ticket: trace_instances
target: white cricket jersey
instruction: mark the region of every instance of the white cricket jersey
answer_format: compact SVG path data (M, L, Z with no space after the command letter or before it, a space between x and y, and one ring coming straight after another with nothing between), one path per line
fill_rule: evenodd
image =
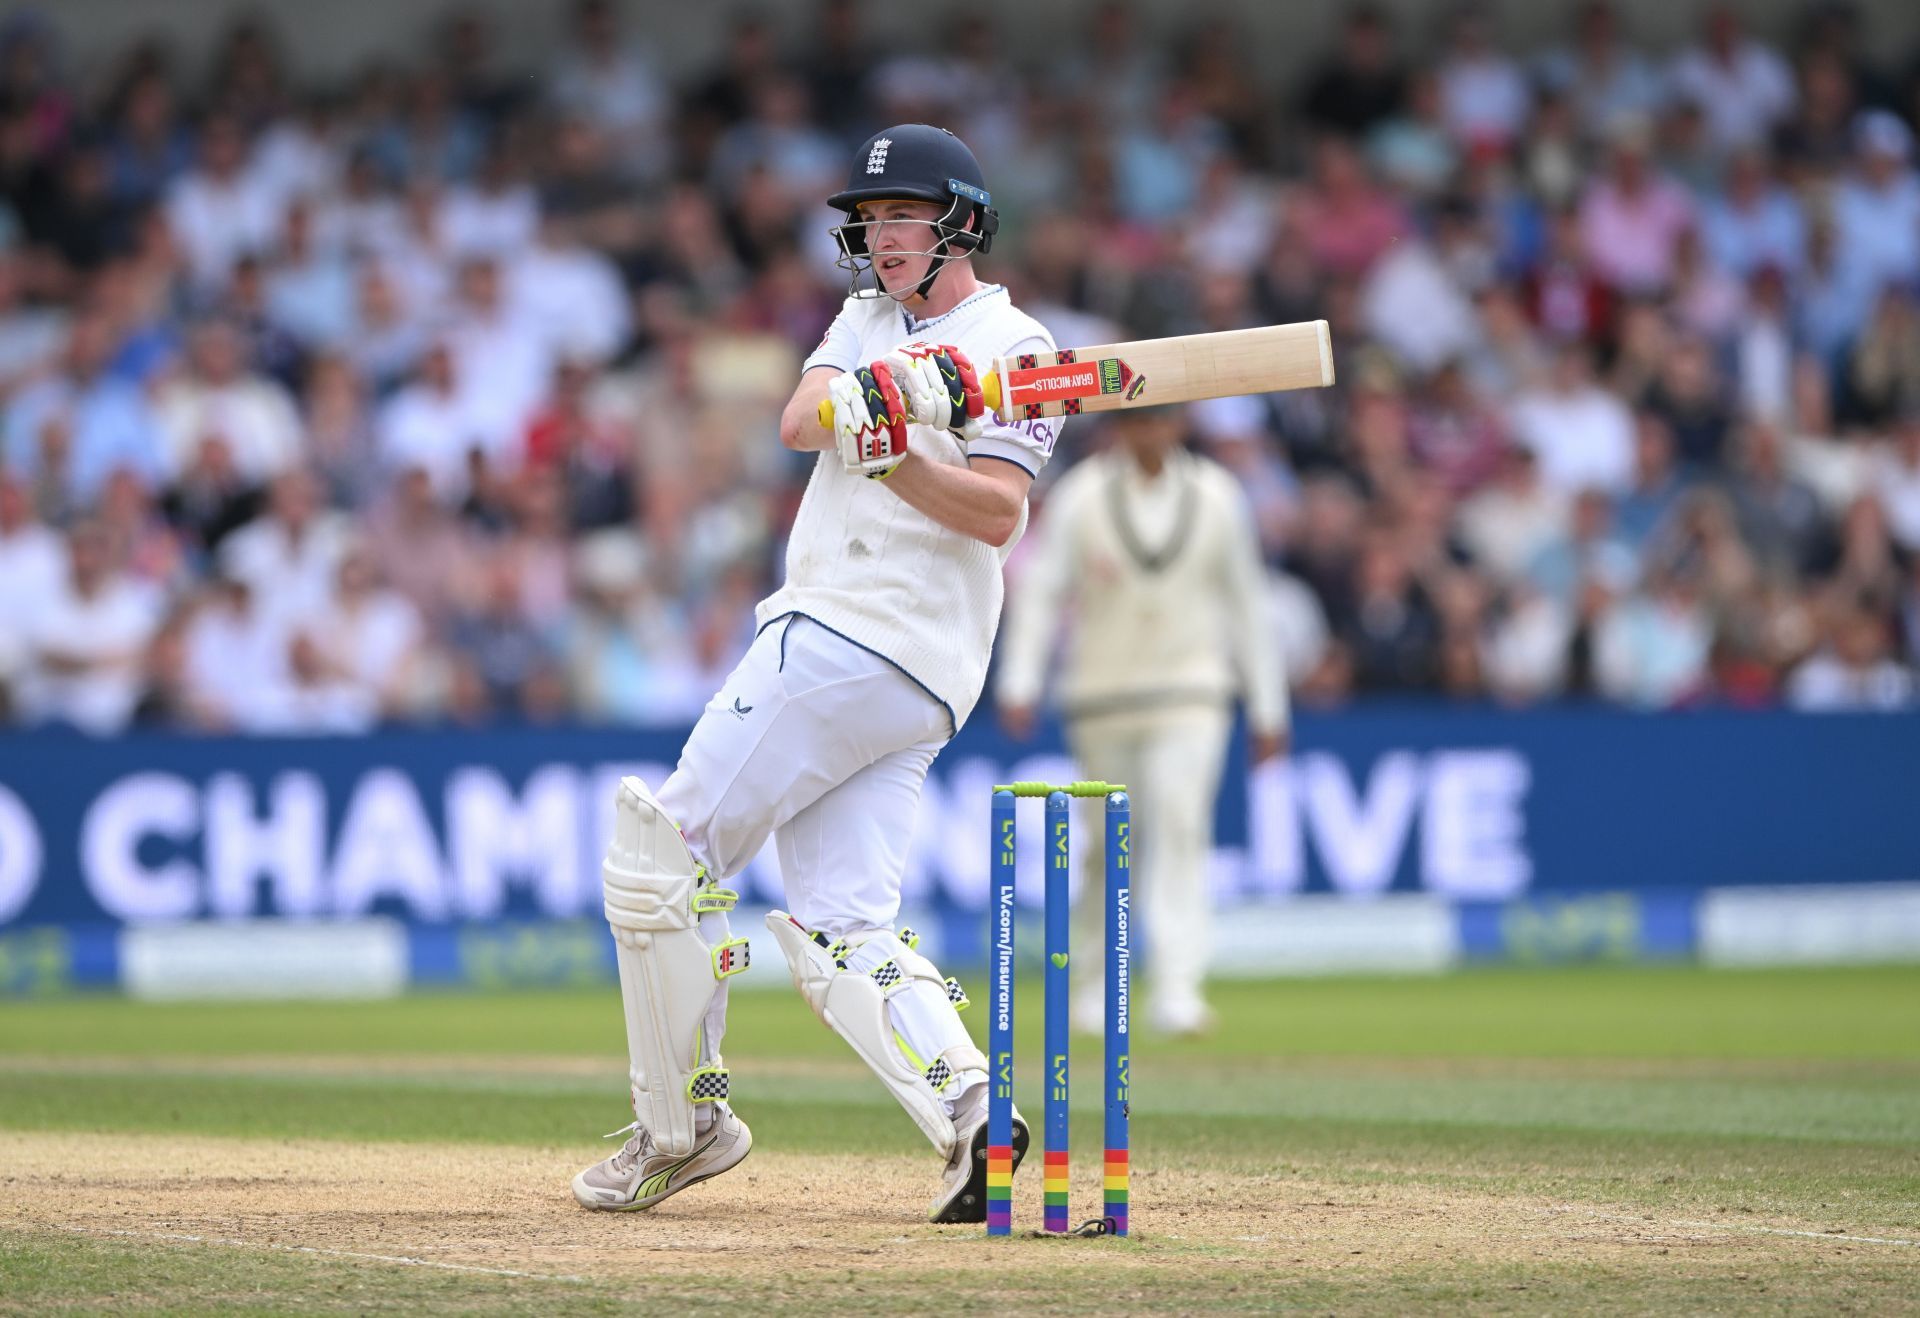
M1178 449L1151 480L1128 454L1111 448L1077 464L1060 477L1048 494L1036 542L1020 575L1010 614L996 694L1004 704L1037 705L1062 618L1074 613L1060 699L1069 718L1191 705L1222 706L1243 691L1250 725L1258 732L1280 731L1289 722L1286 681L1268 604L1251 506L1233 473L1209 459Z
M981 694L1003 601L1002 564L1026 527L1026 509L1008 545L999 548L943 527L902 500L882 482L846 470L835 449L819 454L788 541L785 584L757 607L759 627L792 613L807 616L896 665L948 708L954 731L963 725ZM849 299L802 370L822 365L850 371L913 341L954 345L984 374L995 357L1053 350L1052 339L1040 324L1014 307L1004 287L989 284L940 317L916 322L893 299ZM1062 419L1050 418L1007 426L994 423L965 450L952 434L918 425L908 427L909 448L926 459L964 467L970 456L1003 459L1037 475L1057 443Z

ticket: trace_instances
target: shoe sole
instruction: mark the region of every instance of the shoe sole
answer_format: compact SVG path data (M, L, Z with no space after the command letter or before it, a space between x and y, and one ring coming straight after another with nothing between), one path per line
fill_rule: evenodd
M625 1204L599 1202L590 1204L580 1200L579 1175L574 1178L575 1200L590 1211L629 1212L643 1211L681 1191L732 1169L745 1159L752 1147L752 1136L749 1128L736 1143L737 1154L724 1164L709 1168L676 1184L671 1184L661 1193Z
M988 1124L983 1122L973 1136L971 1167L968 1179L958 1192L929 1217L934 1224L977 1224L986 1222L986 1193ZM1015 1119L1012 1129L1012 1169L1017 1171L1030 1145L1030 1133L1024 1121Z

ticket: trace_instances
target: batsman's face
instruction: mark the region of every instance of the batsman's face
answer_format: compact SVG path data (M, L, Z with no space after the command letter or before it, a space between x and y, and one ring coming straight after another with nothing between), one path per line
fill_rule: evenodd
M925 276L932 260L928 255L939 241L933 222L943 213L943 208L931 203L903 200L863 203L859 208L862 219L872 222L866 232L873 268L883 287L891 293L915 287Z

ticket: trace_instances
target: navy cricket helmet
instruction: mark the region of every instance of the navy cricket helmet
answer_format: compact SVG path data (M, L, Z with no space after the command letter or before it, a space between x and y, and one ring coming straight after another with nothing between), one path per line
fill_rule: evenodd
M847 222L832 230L843 254L840 264L854 273L856 286L869 261L866 227L856 208L863 202L906 199L946 206L946 212L932 223L941 239L928 254L937 258L918 291L922 297L947 259L989 250L999 223L977 159L963 141L947 129L925 124L903 124L881 131L865 141L856 153L847 187L827 198L829 205L847 212Z

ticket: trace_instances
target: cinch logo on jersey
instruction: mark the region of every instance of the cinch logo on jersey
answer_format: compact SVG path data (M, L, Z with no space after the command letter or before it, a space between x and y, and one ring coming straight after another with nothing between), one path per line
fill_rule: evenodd
M892 139L883 137L873 143L867 159L866 172L875 175L884 173Z

